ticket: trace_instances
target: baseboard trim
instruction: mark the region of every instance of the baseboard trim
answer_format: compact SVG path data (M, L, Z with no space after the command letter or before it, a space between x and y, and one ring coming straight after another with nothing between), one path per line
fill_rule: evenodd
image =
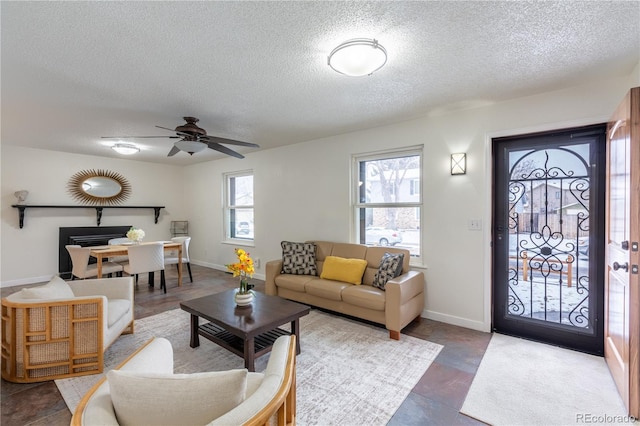
M441 313L427 310L423 310L422 317L433 320L445 323L467 328L483 332L490 332L491 330L490 324L486 324L481 321L472 320L465 318Z

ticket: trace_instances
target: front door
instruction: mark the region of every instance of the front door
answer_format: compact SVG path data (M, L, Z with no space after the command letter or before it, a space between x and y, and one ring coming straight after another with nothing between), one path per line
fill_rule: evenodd
M631 416L640 417L640 361L639 357L640 335L640 284L638 268L640 263L639 247L640 241L640 87L630 91L616 111L608 126L607 139L607 174L606 234L605 321L605 358L621 396Z
M596 354L603 354L603 313L604 271L602 260L604 253L604 163L606 124L493 140L494 153L493 318L493 326L496 331Z

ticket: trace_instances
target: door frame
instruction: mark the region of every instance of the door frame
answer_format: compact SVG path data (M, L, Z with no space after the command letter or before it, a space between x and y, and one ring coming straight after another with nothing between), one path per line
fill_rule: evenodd
M604 246L591 251L588 275L589 279L588 294L589 321L593 327L591 332L585 332L579 327L566 324L560 325L553 321L540 321L508 314L505 306L492 304L492 331L559 346L596 355L604 355L604 265L600 260L604 255ZM604 209L605 195L606 138L607 122L598 123L519 135L511 135L492 143L492 164L497 164L498 146L510 146L509 150L526 151L544 151L549 148L556 149L565 145L590 143L589 171L590 181L589 232L604 237L605 213ZM508 214L510 210L502 211L507 200L504 194L493 193L492 222L499 213ZM494 167L492 171L492 188L499 183L501 187L510 181L510 170L499 170ZM492 298L497 301L496 293L507 299L508 289L496 290L505 284L493 282L496 277L495 271L492 275ZM495 240L491 250L492 258L492 267L503 262L505 253L496 253ZM590 134L587 139L573 139L572 135L580 135L586 133ZM501 182L496 180L498 173L504 178ZM505 229L506 239L510 238L509 230ZM495 315L505 314L504 320ZM495 233L493 222L490 230ZM503 164L508 158L502 158Z
M483 323L481 331L491 332L492 328L493 300L492 292L493 282L493 272L492 268L493 260L492 246L493 226L492 220L493 216L494 191L493 182L494 171L493 162L493 139L502 137L517 136L523 136L528 134L552 131L560 129L585 126L608 122L610 117L606 116L565 121L497 131L485 134L484 154L485 178L485 208L483 213L485 225L483 229L483 245L486 249L483 252L484 275L483 280L484 284Z

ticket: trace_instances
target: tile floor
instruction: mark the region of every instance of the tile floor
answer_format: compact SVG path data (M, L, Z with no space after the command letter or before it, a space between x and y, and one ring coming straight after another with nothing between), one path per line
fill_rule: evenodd
M444 345L442 350L390 421L388 425L464 425L481 423L459 413L467 393L490 339L490 334L467 329L425 319L407 325L402 333ZM1 409L0 424L8 426L37 425L68 425L72 416L53 381L31 384L16 384L1 380ZM182 287L177 288L177 275L173 269L167 269L167 295L163 294L156 286L154 291L148 287L146 277L141 276L136 294L135 317L140 318L156 314L163 311L177 308L180 301L202 296L236 287L236 281L229 274L192 264L194 282L190 284L187 273ZM25 287L20 286L1 289L2 298ZM264 283L254 279L258 291L264 290Z

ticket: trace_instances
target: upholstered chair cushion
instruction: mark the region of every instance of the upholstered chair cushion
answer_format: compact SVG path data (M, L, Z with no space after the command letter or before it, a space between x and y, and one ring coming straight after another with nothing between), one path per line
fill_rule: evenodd
M283 254L282 273L301 275L312 275L317 276L316 255L316 246L312 243L301 243L282 241L281 244Z
M164 264L164 245L160 242L130 246L128 250L129 263L123 267L125 272L131 275L157 271L165 269Z
M67 299L75 297L74 293L66 282L58 276L54 276L50 281L50 282L42 286L22 289L19 297L22 299Z
M189 248L191 237L174 237L170 239L172 242L181 243L183 247L182 248L182 263L190 263L189 252ZM178 252L176 249L165 254L165 260L164 258L165 265L173 264L177 264L179 260L178 257Z
M112 370L107 374L113 406L119 425L204 425L226 413L244 401L247 387L247 369L228 370L230 371L185 374L163 374L143 373L119 370Z
M112 327L115 323L132 309L131 302L130 300L120 299L109 299L107 305L107 319L108 327Z

